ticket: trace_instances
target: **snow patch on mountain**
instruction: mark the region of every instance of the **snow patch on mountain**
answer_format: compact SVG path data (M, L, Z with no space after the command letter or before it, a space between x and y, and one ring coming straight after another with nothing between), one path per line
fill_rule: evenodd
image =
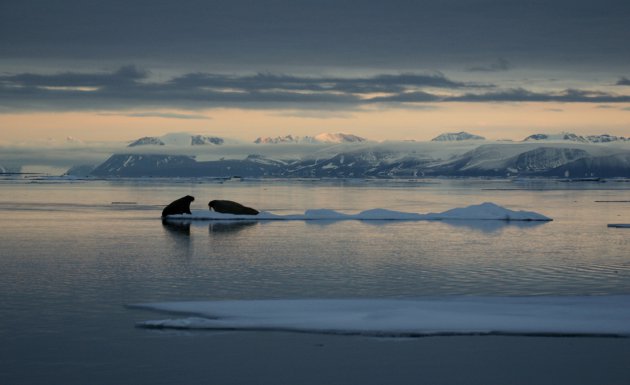
M438 142L450 142L454 141L473 140L485 140L485 137L468 133L461 131L463 132L451 133L444 133L432 139L431 141Z

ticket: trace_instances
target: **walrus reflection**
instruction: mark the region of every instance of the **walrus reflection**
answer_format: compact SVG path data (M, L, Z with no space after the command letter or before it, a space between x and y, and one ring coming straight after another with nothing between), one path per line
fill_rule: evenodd
M172 221L167 220L163 218L162 223L163 227L171 234L177 236L190 236L190 226L191 226L190 222Z
M162 214L162 218L163 218L169 215L184 214L191 214L190 207L190 203L195 200L193 196L187 195L172 202L163 209Z
M255 221L226 221L222 222L213 222L209 224L209 233L235 233L243 230L249 227L256 225L258 223Z
M220 213L226 213L240 215L255 215L259 214L259 211L249 207L244 206L241 204L233 201L227 200L211 200L208 205L210 210L213 210Z

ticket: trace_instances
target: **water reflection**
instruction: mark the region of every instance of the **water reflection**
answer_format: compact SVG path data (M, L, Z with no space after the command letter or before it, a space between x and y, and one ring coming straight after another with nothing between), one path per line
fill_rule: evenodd
M343 218L339 219L329 219L307 220L303 221L307 226L320 227L324 228L331 225L346 222L360 222L361 224L378 227L408 222L409 223L428 222L423 220L392 219L348 219Z
M492 220L444 220L439 223L444 223L450 226L460 228L464 228L477 231L484 233L493 233L501 231L509 227L527 229L537 227L550 222L538 221L514 221Z
M550 222L540 221L514 221L492 220L441 220L437 221L420 221L421 222L428 222L443 223L452 227L469 229L484 233L495 233L503 230L509 227L513 228L528 229L544 225ZM210 234L217 233L236 233L259 224L265 224L269 221L243 220L216 220L209 221L208 228ZM165 229L176 238L191 236L191 225L199 227L205 226L206 221L173 221L163 220L162 223ZM405 222L418 222L418 221L398 220L355 220L366 225L378 227L390 225ZM323 228L346 221L339 219L326 219L320 220L303 221L308 226Z
M533 228L549 222L541 221L515 221L493 220L434 220L424 221L399 219L397 220L353 220L369 226L380 227L405 223L444 223L453 227L470 229L486 233L494 233L509 227L526 228ZM304 221L308 226L319 227L325 227L345 221L344 219L333 219L329 220L320 220Z
M174 221L162 220L162 225L167 235L166 240L165 250L169 250L169 253L174 256L180 258L189 258L193 253L194 248L192 243L191 230L191 225L190 221Z
M244 220L242 221L212 221L208 226L209 232L210 234L221 233L236 233L250 227L254 226L259 222L255 221Z
M190 237L190 229L191 225L190 221L169 221L163 219L162 224L165 230L172 236L177 239L181 238L182 236L186 237Z

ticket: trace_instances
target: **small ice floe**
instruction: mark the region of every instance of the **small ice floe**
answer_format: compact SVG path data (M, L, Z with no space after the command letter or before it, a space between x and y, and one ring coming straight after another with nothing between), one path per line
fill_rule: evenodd
M630 228L630 224L625 224L621 223L619 224L608 224L607 227L614 228Z
M630 337L630 296L516 297L442 297L409 300L395 299L323 299L174 302L139 304L132 307L183 315L182 318L151 320L138 323L137 327L154 328L227 330L288 331L337 334L352 334L395 337L439 335L506 335L569 336L618 336Z
M456 208L439 213L433 213L427 214L427 219L442 220L495 220L518 221L551 221L552 219L536 212L524 211L514 211L490 202L486 202L478 205L473 205L462 208Z
M528 211L514 211L490 202L474 205L466 207L453 209L439 213L433 213L425 214L395 211L379 208L363 211L356 214L349 214L327 209L310 209L301 214L294 214L282 215L264 211L256 215L240 215L221 213L214 211L195 210L190 214L167 215L167 220L267 220L398 220L412 221L431 220L492 220L515 221L551 221L552 219L539 213Z

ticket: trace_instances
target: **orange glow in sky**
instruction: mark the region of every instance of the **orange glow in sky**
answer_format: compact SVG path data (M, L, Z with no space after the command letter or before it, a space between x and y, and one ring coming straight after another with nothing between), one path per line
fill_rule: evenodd
M533 133L556 133L566 131L581 134L606 134L630 136L630 107L623 105L602 106L589 103L439 103L415 109L393 108L346 111L260 110L236 109L214 109L192 114L188 111L130 112L89 112L0 114L0 142L11 143L50 139L62 141L69 136L85 141L127 141L146 136L158 136L172 132L185 132L205 134L251 141L260 136L299 135L313 135L323 132L342 132L355 134L373 140L428 140L444 132L466 131L484 136L489 139L511 139L518 140Z

